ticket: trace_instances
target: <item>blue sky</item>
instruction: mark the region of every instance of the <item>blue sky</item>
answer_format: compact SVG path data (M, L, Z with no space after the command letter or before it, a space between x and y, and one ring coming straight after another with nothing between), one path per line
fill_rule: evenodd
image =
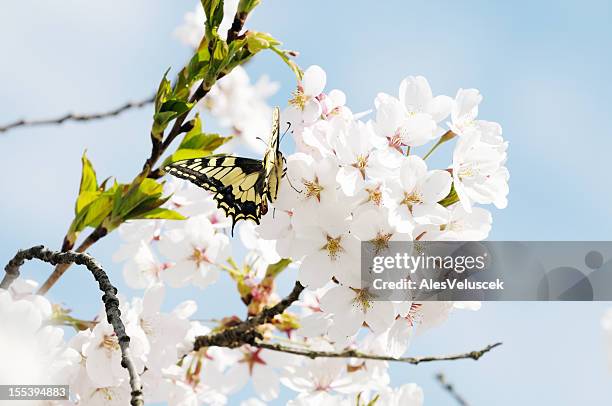
M537 2L522 0L510 2L475 0L389 1L384 2L264 0L247 27L272 33L289 48L300 51L299 65L319 64L328 72L328 88L343 89L354 112L369 109L377 91L395 94L402 77L419 74L427 77L435 93L453 95L459 87L478 87L485 97L479 116L500 122L510 143L508 166L511 174L508 209L494 211L493 240L611 240L609 161L612 135L606 121L611 109L612 82L607 79L612 67L612 3L604 0ZM168 66L178 69L190 54L171 34L195 1L146 0L93 2L25 0L4 4L0 19L1 78L0 123L26 117L48 117L72 110L80 112L96 111L150 95ZM415 339L411 354L452 353L503 340L505 345L482 360L418 366L393 366L394 384L414 381L425 387L427 405L453 404L431 377L443 370L472 404L513 405L517 404L596 405L610 404L612 375L606 370L599 319L609 303L487 303L480 312L456 313L447 324ZM114 175L125 182L140 168L149 148L150 109L144 109L96 123L16 130L0 136L3 170L0 174L2 226L0 233L0 258L8 259L18 248L41 243L58 248L71 218L82 151L86 148L100 176ZM88 274L73 268L49 294L85 317L97 311L99 295ZM261 55L247 69L254 79L265 72L282 86L272 101L283 105L294 85L291 73L272 55ZM176 291L168 298L169 306L187 297L197 297L202 314L219 316L241 311L238 300L220 306L217 292L193 290ZM107 265L118 241L111 235L91 251ZM42 264L28 265L25 276L43 280L50 270ZM446 167L449 149L440 149L431 161ZM123 289L119 268L114 265L112 278ZM231 289L231 284L224 280L219 288Z

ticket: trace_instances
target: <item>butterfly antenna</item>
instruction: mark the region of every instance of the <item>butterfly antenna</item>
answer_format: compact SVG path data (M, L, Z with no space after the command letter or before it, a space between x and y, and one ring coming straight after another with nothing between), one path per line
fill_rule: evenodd
M261 141L265 144L267 145L266 141L265 141L260 137L258 136L255 138Z
M288 178L286 178L292 189L298 193L302 193L302 191L296 189L292 184L288 176L286 177Z
M287 128L281 137L280 141L281 143L287 133L290 131L291 127L291 122L286 122L288 126Z

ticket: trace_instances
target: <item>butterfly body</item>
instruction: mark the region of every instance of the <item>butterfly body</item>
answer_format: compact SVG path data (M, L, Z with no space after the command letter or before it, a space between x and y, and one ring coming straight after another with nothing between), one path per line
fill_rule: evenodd
M273 116L273 128L269 143L262 160L253 159L228 155L216 155L200 158L189 159L175 162L165 167L165 171L172 175L186 180L213 193L213 197L219 206L232 221L232 234L236 222L242 219L251 220L258 224L262 215L266 214L268 210L268 203L276 200L281 179L285 174L285 159L279 149L280 114L279 109L275 108Z

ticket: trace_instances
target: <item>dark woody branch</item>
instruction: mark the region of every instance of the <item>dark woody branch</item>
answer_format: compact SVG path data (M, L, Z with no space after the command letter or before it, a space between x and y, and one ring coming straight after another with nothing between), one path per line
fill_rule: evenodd
M42 246L36 246L25 250L19 250L5 267L6 274L0 283L0 288L8 289L14 280L19 277L20 269L24 262L35 258L54 265L75 263L86 266L98 283L100 289L103 293L102 299L104 303L108 321L112 326L118 340L122 355L121 365L127 369L130 377L131 397L131 406L144 406L142 386L137 370L131 358L129 346L130 340L120 316L119 301L116 296L117 290L111 283L106 273L97 261L88 254L71 251L61 252L51 251Z
M275 305L265 309L256 315L238 324L223 331L209 335L196 337L194 344L194 351L198 351L200 348L213 346L233 348L238 347L244 344L250 344L255 345L257 339L262 339L261 335L257 331L257 327L269 322L277 315L281 314L298 299L300 294L305 288L298 282L296 282L290 294Z
M12 122L0 127L0 133L6 132L13 129L21 127L28 127L52 125L60 125L66 122L72 121L77 122L95 121L96 120L117 116L126 111L143 107L154 102L154 95L145 99L137 101L131 101L111 110L103 112L85 114L73 113L69 113L58 117L46 119L37 119L31 120L23 119Z
M457 354L443 356L401 357L397 358L388 356L364 353L356 350L347 350L339 352L319 351L304 348L300 348L262 341L263 337L257 330L258 327L269 322L277 315L281 314L298 299L304 287L297 281L290 294L274 306L265 309L255 316L223 331L203 336L197 336L194 345L194 352L202 348L214 346L230 348L236 348L246 344L265 349L308 357L312 359L321 357L332 358L356 358L385 361L402 362L416 365L427 362L448 361L467 359L477 360L493 349L503 344L501 343L491 344L480 350Z

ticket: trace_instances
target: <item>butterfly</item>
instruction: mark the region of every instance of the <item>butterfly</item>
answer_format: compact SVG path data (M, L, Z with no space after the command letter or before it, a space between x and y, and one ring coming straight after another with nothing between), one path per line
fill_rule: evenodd
M261 217L268 212L268 202L273 203L277 198L279 185L286 172L286 161L279 149L280 115L279 107L276 107L273 112L272 133L262 160L258 160L230 155L212 155L207 157L190 159L173 162L164 168L167 173L186 180L213 193L213 197L218 205L232 221L232 236L236 222L243 219L252 220L258 225Z

